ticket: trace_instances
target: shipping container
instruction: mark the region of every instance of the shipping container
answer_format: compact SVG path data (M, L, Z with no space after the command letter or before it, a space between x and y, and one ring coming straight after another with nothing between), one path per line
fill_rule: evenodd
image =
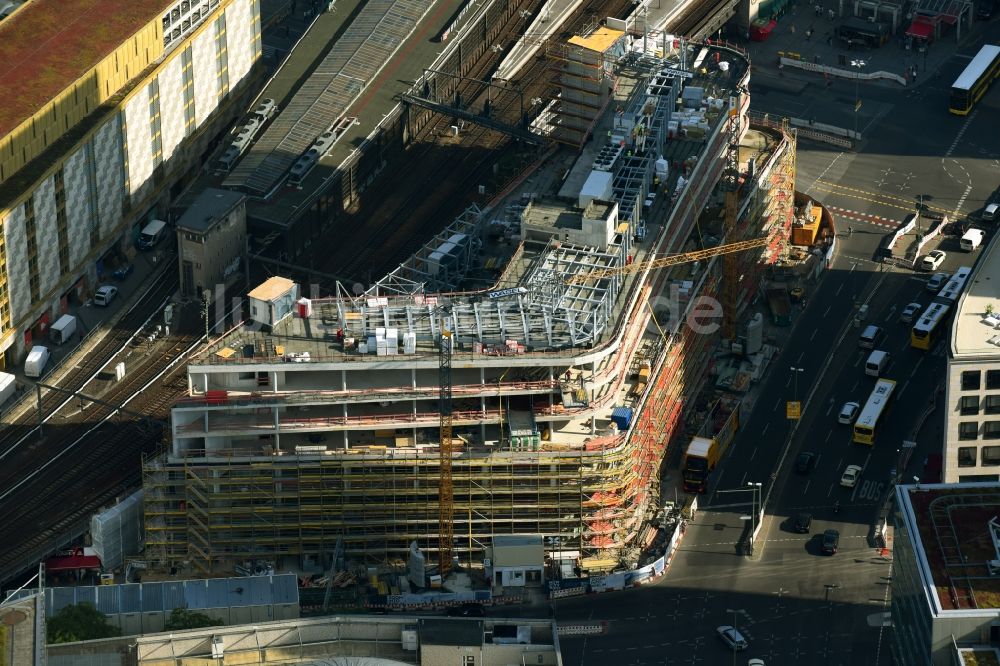
M50 327L49 334L50 339L55 345L60 345L70 340L75 333L77 328L77 319L74 315L64 314Z

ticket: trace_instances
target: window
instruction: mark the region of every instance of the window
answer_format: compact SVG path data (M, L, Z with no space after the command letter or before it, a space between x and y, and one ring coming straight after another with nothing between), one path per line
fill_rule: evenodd
M984 423L983 438L986 439L1000 439L1000 421L988 421Z
M1000 413L1000 395L986 395L984 402L984 414L996 414Z
M977 415L979 412L979 396L965 396L961 397L959 406L960 408L960 414L964 416L973 415Z
M988 370L986 373L986 389L1000 389L1000 370Z
M975 467L976 463L976 447L958 447L958 467Z
M961 422L959 425L959 440L973 440L977 439L978 433L978 424L975 422Z
M981 461L983 466L995 466L1000 465L1000 446L986 446L982 448Z
M979 390L981 383L981 371L975 370L977 371L964 371L961 375L961 390L966 391Z

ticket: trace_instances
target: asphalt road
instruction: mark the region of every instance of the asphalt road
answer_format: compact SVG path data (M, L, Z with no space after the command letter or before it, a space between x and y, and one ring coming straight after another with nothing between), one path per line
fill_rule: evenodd
M899 450L944 378L945 338L929 354L909 347L909 326L898 321L899 311L912 300L927 304L926 275L895 267L887 270L869 261L882 236L922 202L928 212L955 219L976 214L1000 183L1000 140L991 121L1000 111L1000 89L994 87L969 118L947 114L948 86L969 61L960 53L944 62L937 76L915 90L862 89L865 140L857 154L801 143L798 155L798 187L833 209L842 231L850 224L855 233L841 237L836 262L808 297L808 308L797 315L792 336L775 361L740 432L702 501L706 506L691 525L667 576L654 585L618 593L558 601L558 620L608 621L605 635L561 640L566 664L728 664L733 656L715 637L715 626L736 623L752 646L731 663L745 664L748 657L763 657L768 665L811 663L859 666L891 663L879 614L888 603L891 563L882 559L869 541L871 527L890 489L889 470L897 465ZM836 416L844 401L864 402L876 381L862 370L868 351L859 349L852 321L858 303L869 302L868 322L883 326L893 361L884 376L897 380L896 397L872 448L851 443L850 427L837 424ZM794 105L814 105L816 121L849 126L852 114L842 115L817 86L812 95L767 89L752 100L753 109L781 115ZM770 491L756 556L752 560L735 554L745 515L751 512L752 493L744 489L755 481ZM938 443L940 412L927 422L902 479L920 475L924 455ZM944 238L939 246L950 254L941 271L972 264L979 254L959 253L955 238ZM818 534L829 527L840 530L840 552L833 557L819 555ZM805 400L804 415L789 445L785 400ZM793 516L801 510L813 514L812 535L796 535L788 527ZM792 471L796 454L806 450L817 453L817 465L807 476ZM864 475L853 490L838 485L847 464L864 465Z

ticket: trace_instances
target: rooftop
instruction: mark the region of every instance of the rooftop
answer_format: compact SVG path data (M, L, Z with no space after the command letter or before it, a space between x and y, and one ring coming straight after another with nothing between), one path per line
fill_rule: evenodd
M478 647L484 644L483 624L482 620L468 620L462 621L443 619L426 619L422 618L419 622L419 633L422 644L431 645L462 646L473 646Z
M63 0L59 2L36 0L0 23L0 61L3 65L0 75L0 90L4 90L4 100L0 107L0 136L5 136L83 75L128 38L159 15L170 4L165 0L132 0L125 2L114 0Z
M208 188L200 193L194 201L177 221L178 228L201 232L209 230L214 224L246 198L240 193L222 189Z
M972 484L938 484L897 487L897 496L900 500L900 509L908 525L915 529L919 536L912 535L918 563L929 597L941 611L1000 610L1000 575L992 575L990 563L1000 558L1000 526L991 525L990 521L1000 514L1000 483L976 483Z
M952 355L957 358L968 357L994 356L1000 358L1000 318L1000 254L997 250L998 233L993 238L982 252L971 276L969 284L958 304L958 309L952 330ZM991 318L985 314L989 304L997 311Z
M494 535L492 540L495 547L503 547L542 546L542 536L538 534L515 534L511 535Z

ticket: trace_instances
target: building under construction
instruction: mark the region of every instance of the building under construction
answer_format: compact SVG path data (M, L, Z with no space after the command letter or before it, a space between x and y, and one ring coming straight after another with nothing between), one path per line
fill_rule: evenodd
M553 560L578 560L586 571L607 570L634 559L656 536L649 520L660 505L659 471L670 446L682 446L686 423L722 336L735 344L741 336L738 317L756 291L760 266L780 256L793 216L794 138L780 129L751 130L747 121L749 65L744 55L731 47L664 43L647 52L631 48L628 35L603 32L595 43L576 37L567 49L594 50L611 96L607 116L589 123L591 138L550 192L513 197L486 215L474 208L367 293L305 298L291 281L273 278L249 294L249 322L210 344L189 363L190 397L174 408L170 449L144 463L147 559L162 566L187 562L205 571L247 558L300 558L302 565L327 560L336 547L357 560L404 561L413 541L429 553L448 548L461 562L479 566L494 534L540 534ZM694 331L684 318L698 296L717 296L728 310L721 332ZM465 292L462 279L497 262L492 248L513 239L492 290ZM570 103L551 109L551 136L559 137ZM768 138L750 146L744 138L753 133ZM442 456L441 431L452 433Z

